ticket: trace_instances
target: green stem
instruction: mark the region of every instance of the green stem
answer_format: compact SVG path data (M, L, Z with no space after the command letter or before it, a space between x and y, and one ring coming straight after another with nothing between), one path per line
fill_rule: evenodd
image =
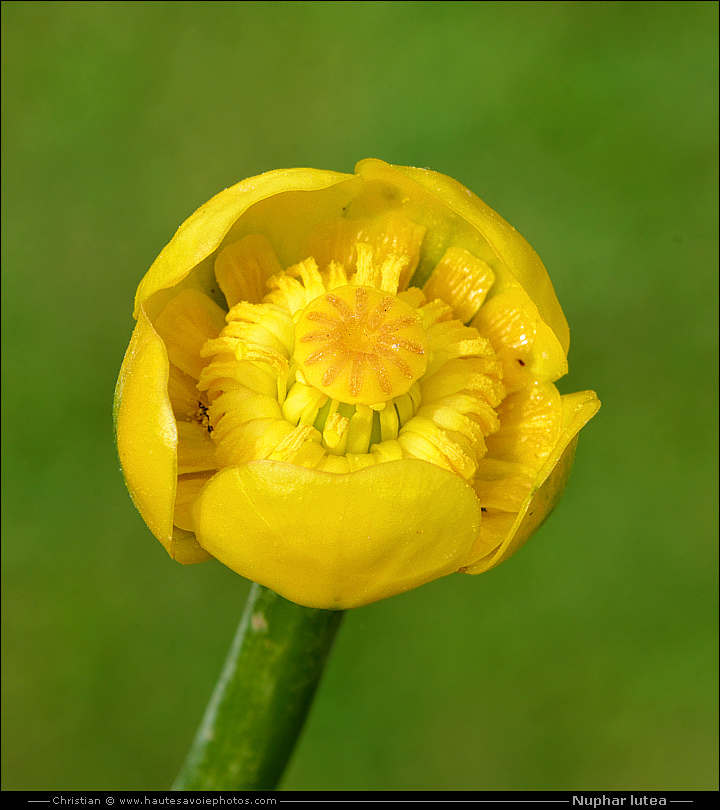
M342 620L343 612L308 608L290 602L264 587L254 584L226 663L185 763L173 787L177 790L269 790L277 787L301 731L333 642Z

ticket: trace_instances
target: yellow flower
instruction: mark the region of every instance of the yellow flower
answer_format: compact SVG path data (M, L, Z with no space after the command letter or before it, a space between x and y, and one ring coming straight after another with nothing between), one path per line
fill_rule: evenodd
M181 226L139 285L135 303L136 326L117 382L115 412L118 449L128 489L148 526L174 559L187 564L215 557L235 571L306 607L341 609L370 603L454 572L481 573L512 555L550 514L567 481L579 430L600 407L593 391L560 396L553 382L566 373L569 329L545 269L530 245L506 222L458 182L435 172L364 160L352 175L305 169L281 170L248 179L214 197Z

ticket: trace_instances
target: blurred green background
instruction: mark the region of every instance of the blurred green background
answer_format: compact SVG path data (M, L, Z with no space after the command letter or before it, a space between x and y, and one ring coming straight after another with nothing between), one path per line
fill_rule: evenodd
M132 329L131 306L136 284L180 223L212 194L246 177L279 167L309 166L350 172L364 156L432 168L460 180L517 227L543 257L572 328L571 371L561 390L596 389L604 407L584 432L566 498L541 532L513 559L482 577L453 576L348 615L284 786L289 789L390 790L684 790L717 788L716 504L717 320L717 4L713 2L52 2L2 2L3 151L3 788L8 789L166 789L182 762L229 647L249 585L217 563L186 567L172 563L137 515L122 484L112 438L111 405L114 382Z

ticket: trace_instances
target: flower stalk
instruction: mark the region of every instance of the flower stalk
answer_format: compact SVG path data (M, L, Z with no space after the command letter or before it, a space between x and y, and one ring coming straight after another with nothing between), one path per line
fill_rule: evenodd
M277 788L294 749L308 713L344 612L304 607L286 600L267 588L253 584L241 621L223 670L185 763L173 787L177 790L272 790Z

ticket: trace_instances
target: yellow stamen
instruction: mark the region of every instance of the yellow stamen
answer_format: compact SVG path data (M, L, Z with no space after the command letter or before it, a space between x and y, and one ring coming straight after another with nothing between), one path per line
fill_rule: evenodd
M336 412L329 415L322 433L324 446L331 452L335 454L340 454L344 453L347 439L347 431L349 420L340 414Z
M471 478L475 471L476 464L465 451L461 445L451 439L445 431L432 421L424 417L415 416L401 430L398 441L403 449L409 456L427 460L445 467L467 479Z
M297 427L280 442L275 450L269 457L271 460L286 461L292 461L306 441L311 440L317 433L313 427L304 425Z
M381 433L381 441L392 440L398 438L399 422L398 413L395 407L391 406L383 409L379 414Z
M284 349L284 353L288 356L292 354L294 343L294 326L290 314L284 309L272 304L250 304L246 302L240 302L233 307L226 317L228 323L234 322L259 325L270 334L260 341L269 345L276 345L275 339L279 340ZM228 335L234 333L230 330L226 329L224 333Z
M311 425L315 422L319 408L328 400L322 393L308 386L296 382L290 389L282 405L283 417L292 424L296 425L300 423Z
M368 407L363 405L357 405L355 414L351 418L348 427L348 432L346 448L346 453L362 454L366 454L369 448L373 424L373 416L374 412Z

